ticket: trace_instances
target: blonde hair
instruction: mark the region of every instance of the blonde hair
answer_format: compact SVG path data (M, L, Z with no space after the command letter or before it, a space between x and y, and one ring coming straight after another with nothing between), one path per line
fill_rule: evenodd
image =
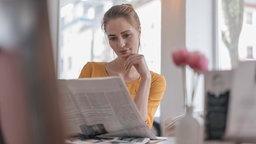
M103 28L106 33L106 26L109 21L116 18L124 18L135 28L140 32L141 30L141 26L139 18L136 12L131 4L122 4L120 5L115 5L110 8L104 15L101 27Z

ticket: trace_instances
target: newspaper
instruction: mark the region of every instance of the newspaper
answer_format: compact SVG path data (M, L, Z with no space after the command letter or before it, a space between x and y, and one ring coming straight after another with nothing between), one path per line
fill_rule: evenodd
M92 139L80 140L74 139L76 140L66 140L65 143L68 144L90 144L94 143L101 144L114 144L112 143L118 144L116 143L121 144L145 144L151 141L150 140L149 138L139 138L123 137L114 137L116 138L106 139Z
M82 134L86 136L95 136L95 135L103 137L141 137L153 139L157 138L142 119L139 113L135 104L132 100L130 95L123 81L120 77L104 77L102 78L89 78L79 79L59 80L59 86L64 106L64 111L65 121L67 125L68 135Z
M235 71L233 79L232 92L232 98L230 99L229 110L226 134L226 137L232 139L237 139L243 142L256 142L256 113L255 115L256 109L256 61L246 61L244 62L240 62L240 63Z

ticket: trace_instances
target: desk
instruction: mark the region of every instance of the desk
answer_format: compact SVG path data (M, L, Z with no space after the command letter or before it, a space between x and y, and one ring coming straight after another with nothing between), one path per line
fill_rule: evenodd
M172 137L159 137L159 139L165 139L165 140L158 142L150 142L146 144L175 144L175 139Z

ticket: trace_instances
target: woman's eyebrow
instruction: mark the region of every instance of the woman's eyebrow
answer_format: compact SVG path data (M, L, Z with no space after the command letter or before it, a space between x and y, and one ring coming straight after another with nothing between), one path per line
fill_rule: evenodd
M130 30L126 30L126 31L121 32L121 34L125 33L130 32Z
M108 37L113 37L117 35L114 34L109 34Z
M128 33L132 30L126 30L122 32L121 33L121 34ZM114 34L108 34L108 37L117 36Z

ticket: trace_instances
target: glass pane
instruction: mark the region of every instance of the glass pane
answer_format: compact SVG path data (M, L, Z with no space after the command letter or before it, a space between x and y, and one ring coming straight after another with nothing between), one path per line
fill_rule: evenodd
M221 0L219 8L219 17L220 27L219 31L220 35L219 50L218 49L219 55L219 63L220 69L230 69L237 66L237 62L241 60L242 61L246 60L255 59L256 53L256 43L255 39L256 35L256 1L254 0Z
M107 38L104 36L104 32L101 28L101 21L104 13L114 4L129 3L133 4L140 18L142 31L141 36L141 42L140 53L144 54L145 57L150 70L160 73L161 47L160 41L161 41L161 0L76 0L67 3L67 1L61 3L60 20L60 38L59 51L58 74L58 78L66 78L64 79L78 78L80 72L83 66L89 61L110 61L115 57L114 53L108 44ZM160 116L159 111L157 111L156 116Z

